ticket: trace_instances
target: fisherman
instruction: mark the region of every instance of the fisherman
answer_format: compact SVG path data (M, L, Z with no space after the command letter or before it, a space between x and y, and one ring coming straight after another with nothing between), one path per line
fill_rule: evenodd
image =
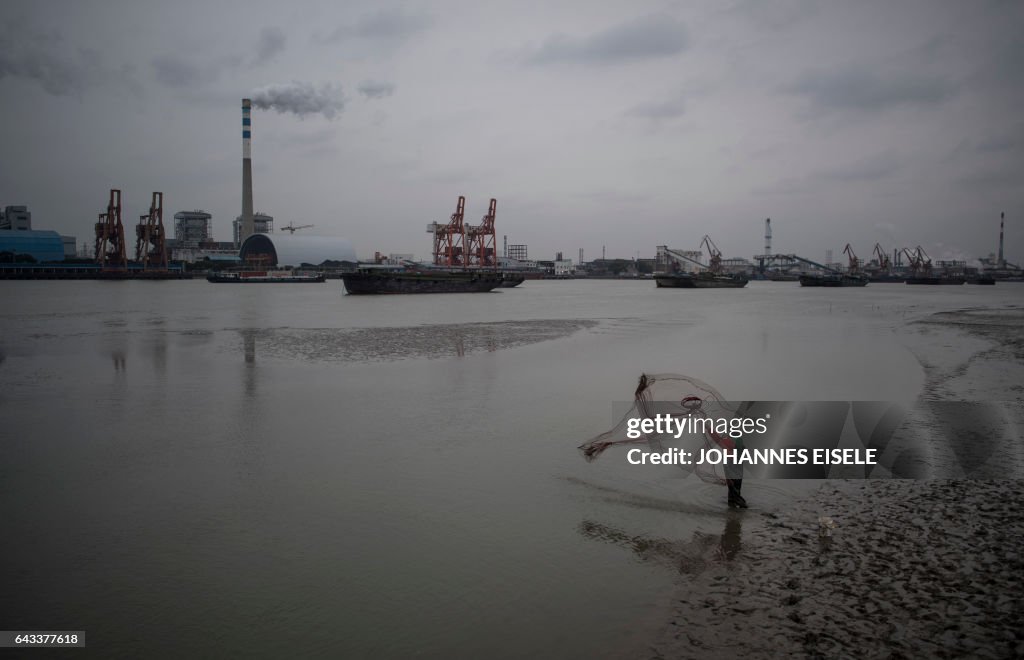
M737 457L737 462L726 461L724 468L728 493L728 506L731 508L749 508L741 493L743 474L743 465L738 459L744 448L743 439L739 438L734 441L734 447Z

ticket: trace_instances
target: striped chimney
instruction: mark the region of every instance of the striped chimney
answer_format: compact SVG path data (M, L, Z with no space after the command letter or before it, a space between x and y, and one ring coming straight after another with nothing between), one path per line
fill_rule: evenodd
M1004 246L1004 219L1005 213L1001 211L1000 220L1000 225L999 246L997 267L1001 269L1005 269L1005 264L1003 248Z
M243 183L242 198L242 219L239 234L240 245L249 236L254 233L253 206L252 180L251 143L251 99L242 99L242 106Z

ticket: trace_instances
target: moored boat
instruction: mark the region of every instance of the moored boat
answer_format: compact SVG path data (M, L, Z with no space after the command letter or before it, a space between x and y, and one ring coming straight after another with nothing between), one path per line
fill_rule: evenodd
M502 276L501 287L506 288L513 288L519 286L526 278L524 274L505 272Z
M437 293L455 293L488 292L503 285L503 277L500 271L455 271L431 270L418 271L362 270L357 272L343 273L342 278L347 293L351 295Z
M715 275L706 272L694 274L685 273L663 274L655 274L656 287L663 288L741 288L746 286L749 279L741 275Z
M326 281L326 276L322 273L297 273L290 271L231 271L229 272L211 273L207 275L207 281L213 283L322 283Z
M867 277L860 275L841 274L836 273L822 275L814 274L805 274L800 276L799 281L801 286L806 287L862 287L867 285L868 281Z

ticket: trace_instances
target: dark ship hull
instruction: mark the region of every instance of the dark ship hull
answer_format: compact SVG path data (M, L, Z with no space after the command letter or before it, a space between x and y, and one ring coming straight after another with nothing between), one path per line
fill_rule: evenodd
M918 277L908 277L905 282L906 284L921 285L963 285L967 281L963 278L949 277L941 277L922 276Z
M806 287L862 287L867 285L868 281L866 277L850 275L801 275L799 279L800 285Z
M323 274L309 275L281 275L259 274L233 273L222 273L218 274L210 273L206 278L208 282L215 283L322 283L326 281L326 276Z
M521 274L504 273L502 279L500 286L504 288L512 288L516 287L523 282L527 278Z
M673 274L669 275L655 275L656 286L660 288L741 288L747 286L748 278L741 276L736 276L700 274L693 275L689 274Z
M344 273L342 279L348 294L353 295L437 293L454 293L487 292L502 286L503 278L501 272L449 272L441 271L436 273L424 272L366 272Z

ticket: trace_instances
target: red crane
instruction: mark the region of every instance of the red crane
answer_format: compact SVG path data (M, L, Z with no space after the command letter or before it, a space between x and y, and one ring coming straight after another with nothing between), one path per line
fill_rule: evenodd
M125 237L121 216L121 190L111 189L107 212L99 214L98 221L95 225L95 261L103 268L125 268L127 264Z
M496 199L491 198L487 214L483 217L480 225L466 227L468 265L484 268L497 268L495 223L496 209Z
M921 246L918 246L912 250L903 247L903 252L908 257L910 269L915 276L920 277L925 277L930 276L932 268L932 262Z
M162 219L162 192L153 192L149 214L140 216L140 221L136 229L137 238L136 247L136 260L141 262L144 269L166 270L168 263L165 238L165 229Z
M851 274L855 274L859 272L860 265L860 261L854 252L850 244L846 244L843 252L848 255L849 261L848 272Z
M452 215L449 223L444 225L433 223L428 228L434 235L433 256L435 265L450 267L466 267L465 242L466 233L463 220L465 204L465 196L459 196L456 211Z
M888 274L891 270L891 262L887 253L881 248L880 244L876 243L874 250L874 254L876 255L878 262L880 271Z

